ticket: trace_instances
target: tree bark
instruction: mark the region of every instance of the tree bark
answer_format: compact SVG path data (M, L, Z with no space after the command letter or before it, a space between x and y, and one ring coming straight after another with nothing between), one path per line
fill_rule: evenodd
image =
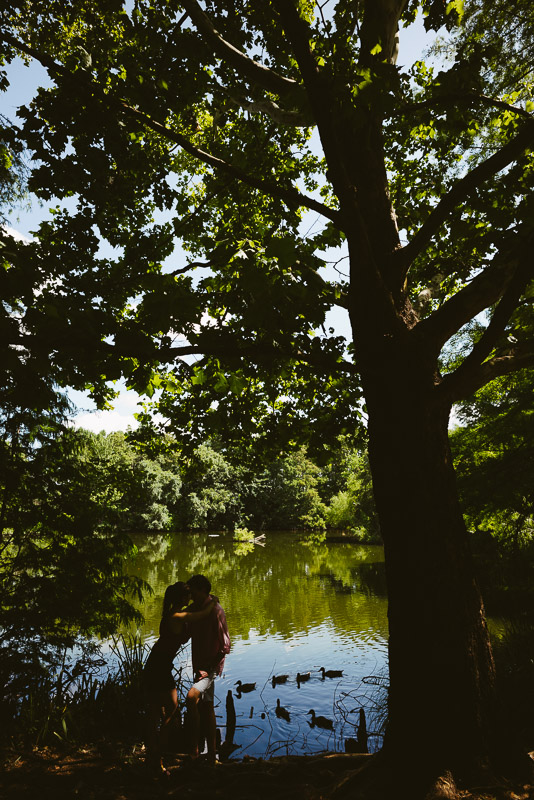
M377 343L365 339L356 320L356 337L369 419L369 452L376 503L384 542L388 593L390 695L389 717L383 755L401 765L415 750L428 778L435 778L451 770L455 776L470 774L488 765L507 744L496 700L494 665L481 596L478 588L466 530L459 504L447 432L450 407L436 396L439 373L416 341L392 335Z

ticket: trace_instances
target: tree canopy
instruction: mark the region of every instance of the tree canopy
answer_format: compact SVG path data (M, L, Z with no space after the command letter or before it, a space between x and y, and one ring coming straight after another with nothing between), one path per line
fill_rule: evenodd
M530 70L509 67L496 86L496 65L510 49L494 24L488 33L484 4L469 5L469 37L460 37L452 67L437 73L420 62L402 69L393 64L377 22L357 4L341 3L327 13L302 4L299 11L242 3L228 15L223 2L203 9L195 2L178 5L138 3L130 14L119 2L100 9L81 1L64 10L46 3L18 4L3 14L6 55L30 54L46 66L55 83L23 110L24 139L36 162L29 185L44 201L76 197L76 210L58 211L39 231L40 251L22 246L24 265L9 273L18 294L35 292L24 313L24 329L10 335L13 344L30 348L36 359L53 356L68 383L91 387L101 401L107 393L102 380L124 374L136 389L163 389L162 406L183 432L205 427L208 418L219 431L231 417L226 433L269 421L278 430L323 427L353 429L360 395L352 361L341 340L324 329L325 311L333 305L347 306L348 280L324 278L325 250L347 238L338 193L333 187L336 144L325 125L318 125L326 159L309 134L321 111L310 109L311 91L294 49L309 47L307 67L334 109L346 103L363 127L368 109L378 110L383 121L384 168L397 225L408 243L392 243L399 276L410 266L410 296L422 318L439 304L447 306L421 327L437 336L437 346L502 295L511 267L529 242L530 140ZM529 278L516 278L499 310L508 334L521 332L512 347L497 319L472 358L443 383L455 400L486 380L532 359L522 326L509 321L506 311ZM453 26L461 5L453 2L441 13L437 4L422 5L426 27ZM400 23L409 24L416 9L394 4ZM172 254L179 240L190 264L177 266ZM91 354L82 370L76 360L82 344ZM117 257L101 257L101 240L108 241ZM153 372L158 363L171 364L163 375ZM193 367L187 355L202 356Z
M130 14L119 2L102 9L80 1L65 9L46 3L9 5L3 16L5 55L30 54L46 66L55 83L23 110L25 142L35 161L29 187L46 202L76 197L76 209L59 210L40 228L38 249L20 246L23 265L9 271L12 292L25 298L24 328L10 334L11 346L29 347L35 358L55 361L65 382L91 388L102 403L109 390L102 381L123 374L137 389L162 389L161 406L177 428L201 441L207 425L244 435L263 423L290 437L353 430L361 403L353 361L342 340L324 328L327 308L347 305L348 279L323 270L329 247L339 245L347 236L334 177L341 132L333 133L318 98L323 94L332 120L344 103L363 127L370 108L380 113L384 153L382 178L406 244L392 242L397 283L410 266L408 291L420 317L445 306L420 326L442 346L450 335L507 292L507 300L471 359L444 381L443 388L454 401L498 374L531 361L528 333L505 312L528 281L526 266L508 287L511 267L529 245L529 192L531 185L530 71L511 66L496 86L496 66L510 49L494 24L488 31L484 4L468 5L468 37L460 35L451 68L438 72L419 62L408 67L389 63L393 43L363 6L346 2L320 13L310 3L293 10L242 3L228 15L224 4L136 4ZM438 4L421 4L427 27L454 26L461 5L452 3L440 12ZM400 23L409 24L417 8L392 3ZM315 75L318 109L310 109L312 91L301 58ZM315 122L319 127L324 157L310 133ZM172 255L179 240L190 266ZM113 256L101 256L103 239L113 248ZM82 368L77 354L83 349L89 354Z

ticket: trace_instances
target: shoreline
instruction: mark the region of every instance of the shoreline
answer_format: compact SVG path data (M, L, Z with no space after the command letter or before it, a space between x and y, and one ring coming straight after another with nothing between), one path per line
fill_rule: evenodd
M205 800L209 797L219 800L249 800L253 798L275 798L279 800L324 800L338 794L340 784L357 773L373 759L373 755L332 753L309 756L280 756L267 760L251 757L226 761L211 767L201 760L192 761L189 757L169 756L167 767L170 775L153 778L148 772L144 762L143 746L102 742L97 745L82 747L34 748L27 752L11 748L3 748L2 798L9 800L34 797L71 800L75 797L90 800L150 800L163 797L186 797L190 800ZM461 788L457 796L465 800L525 800L532 797L532 786L500 783L494 786L486 786L476 792ZM356 799L359 793L350 793Z

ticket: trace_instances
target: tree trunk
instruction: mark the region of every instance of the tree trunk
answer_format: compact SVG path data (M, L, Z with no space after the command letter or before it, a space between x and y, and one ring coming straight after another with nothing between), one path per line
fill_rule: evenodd
M382 756L395 769L411 762L416 753L418 776L427 785L447 776L467 776L496 763L499 753L513 753L509 732L505 730L496 697L494 664L483 608L458 497L448 437L450 406L439 389L438 355L443 342L441 333L432 342L423 337L405 287L407 265L396 259L401 245L389 192L380 113L372 103L360 105L355 116L348 100L334 122L312 95L315 83L310 77L310 101L315 110L349 248L350 263L349 308L358 370L361 376L368 417L369 453L375 497L384 542L389 606L389 718ZM369 41L391 42L403 1L382 3L378 18L385 25L379 36L371 29Z
M493 660L480 593L475 579L468 538L459 504L447 432L450 409L436 399L436 383L440 380L434 367L425 362L424 355L392 339L381 353L361 352L369 425L369 452L376 502L384 542L389 603L389 658L390 678L389 717L383 753L399 762L416 752L430 775L439 776L450 770L459 775L485 765L499 746Z

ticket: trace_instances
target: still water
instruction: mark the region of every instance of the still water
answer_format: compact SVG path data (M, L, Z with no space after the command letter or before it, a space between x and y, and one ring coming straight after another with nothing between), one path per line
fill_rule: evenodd
M165 586L202 572L212 581L212 589L226 611L232 646L224 672L215 685L217 722L224 740L225 706L227 691L232 690L238 719L234 742L239 745L233 757L313 753L328 750L343 751L347 737L354 737L360 708L366 708L369 732L378 732L384 705L387 662L387 628L385 579L382 547L344 543L309 544L297 534L268 533L263 546L234 542L231 534L213 535L176 534L173 538L136 536L139 552L129 571L148 580L155 592L142 607L145 620L141 633L147 645L156 640ZM307 712L311 709L334 721L334 731L326 731L309 725ZM178 655L174 665L183 669L188 689L191 680L190 651L187 645ZM239 679L244 683L256 683L255 691L237 696L235 684ZM321 668L343 670L343 678L321 680ZM275 711L277 700L290 712L290 722L277 718ZM272 688L272 675L289 674L287 683ZM310 680L297 686L296 673L312 672ZM371 751L381 745L380 735L369 737Z

